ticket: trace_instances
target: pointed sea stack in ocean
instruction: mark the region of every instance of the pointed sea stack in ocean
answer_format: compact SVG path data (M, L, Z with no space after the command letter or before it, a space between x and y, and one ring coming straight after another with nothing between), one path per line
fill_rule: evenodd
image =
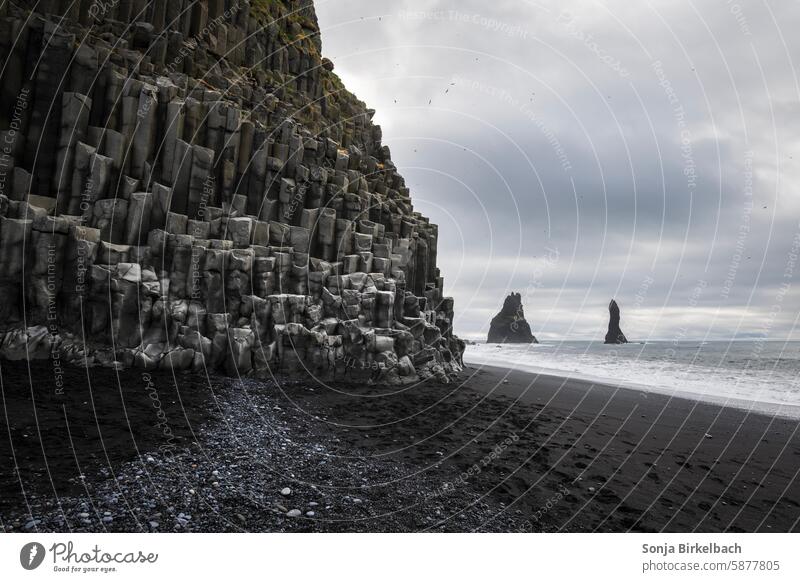
M524 312L520 293L511 293L505 300L501 312L492 319L488 337L487 343L538 343L537 339L533 336L530 326L524 317Z
M609 305L610 320L609 322L608 331L605 338L605 344L621 344L628 343L628 341L620 328L620 310L618 305L615 300L612 300Z

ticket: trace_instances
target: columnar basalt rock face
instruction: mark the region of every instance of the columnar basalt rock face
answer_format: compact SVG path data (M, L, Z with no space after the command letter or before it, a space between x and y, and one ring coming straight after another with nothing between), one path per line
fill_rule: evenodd
M311 373L326 378L347 372L396 384L433 376L443 381L460 369L463 343L452 334L453 300L443 296L443 280L436 265L438 228L417 212L367 107L342 87L330 61L322 58L317 20L311 0L151 0L110 2L50 0L0 5L0 61L4 63L0 139L0 353L9 358L48 357L115 366L182 369L217 368L232 374Z
M628 342L620 327L620 310L618 305L615 300L612 300L609 305L610 320L607 334L605 338L605 344L624 344Z
M505 300L501 311L492 319L487 341L489 343L539 343L532 333L529 323L525 319L521 296L519 293L511 293Z

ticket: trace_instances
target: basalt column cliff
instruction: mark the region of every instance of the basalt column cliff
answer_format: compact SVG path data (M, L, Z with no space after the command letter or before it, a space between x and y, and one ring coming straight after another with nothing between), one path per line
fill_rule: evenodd
M47 0L0 3L0 61L3 65L0 126L0 353L6 358L41 358L120 367L227 370L231 375L309 372L325 378L361 370L385 382L402 383L433 376L443 381L459 369L463 345L452 333L453 300L443 297L443 280L437 268L437 227L413 209L408 189L394 166L369 109L342 86L329 60L322 58L317 20L311 0Z

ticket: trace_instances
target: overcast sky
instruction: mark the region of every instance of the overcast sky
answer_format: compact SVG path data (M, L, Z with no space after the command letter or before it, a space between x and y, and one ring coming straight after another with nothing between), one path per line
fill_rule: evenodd
M623 329L630 339L800 338L796 330L800 297L800 264L792 259L800 248L800 87L796 66L800 64L800 3L710 0L704 2L469 0L316 0L323 35L323 49L350 90L373 107L395 161L410 186L415 207L440 225L439 258L447 294L456 297L456 331L465 338L485 338L489 322L510 290L522 293L528 321L539 339L593 339L605 335L608 301L615 297L622 307Z

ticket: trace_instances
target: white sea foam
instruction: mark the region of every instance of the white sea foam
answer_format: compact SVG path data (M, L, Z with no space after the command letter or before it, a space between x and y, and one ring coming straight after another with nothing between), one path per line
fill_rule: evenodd
M747 341L717 342L655 342L610 346L595 342L570 341L529 345L476 344L467 347L465 361L472 364L508 367L523 371L597 381L608 384L690 398L792 417L800 417L800 342L769 342Z

